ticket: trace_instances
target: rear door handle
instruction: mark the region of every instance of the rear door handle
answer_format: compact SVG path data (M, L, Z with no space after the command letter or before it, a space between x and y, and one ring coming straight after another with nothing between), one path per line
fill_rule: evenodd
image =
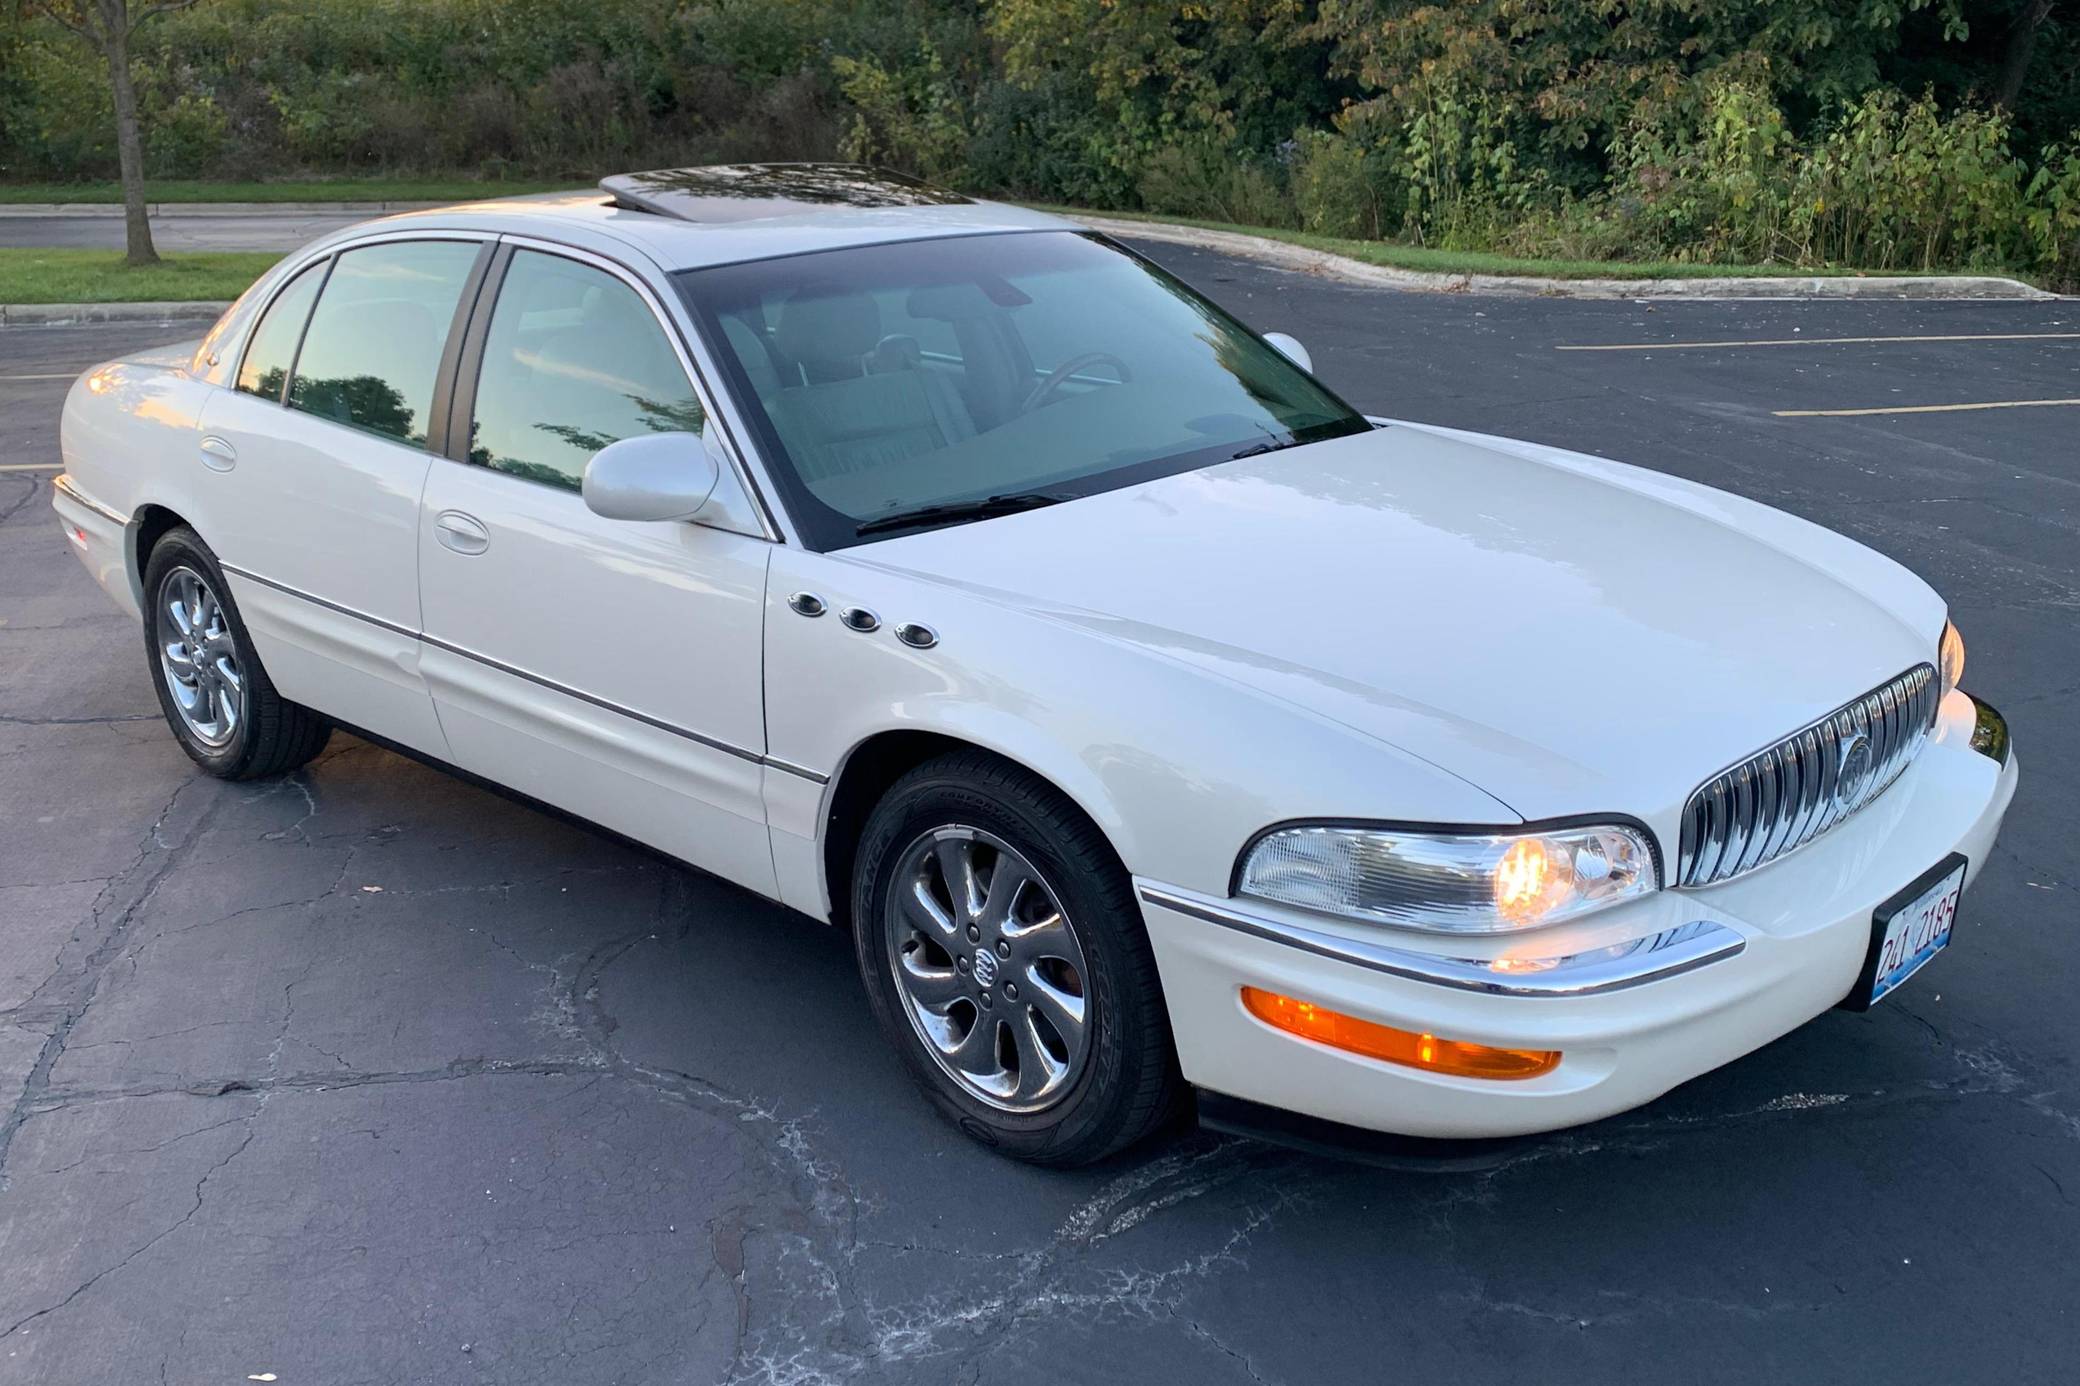
M226 440L216 435L207 435L200 440L199 447L204 465L220 472L231 470L235 465L237 457L236 449Z
M434 529L437 540L444 546L459 554L474 555L483 553L489 546L489 533L480 521L463 512L451 510L439 513L434 522Z

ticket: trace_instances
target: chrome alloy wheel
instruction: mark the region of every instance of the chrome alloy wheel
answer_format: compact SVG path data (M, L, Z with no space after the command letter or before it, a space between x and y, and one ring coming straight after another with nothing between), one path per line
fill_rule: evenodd
M911 1024L940 1068L969 1094L1000 1111L1038 1112L1067 1094L1089 1056L1088 971L1075 927L1038 869L1005 842L978 829L950 824L919 835L899 856L883 921L887 960Z
M157 597L160 610L159 650L162 675L184 724L197 741L216 749L230 742L244 716L244 678L221 601L203 576L187 566L170 569L160 585Z

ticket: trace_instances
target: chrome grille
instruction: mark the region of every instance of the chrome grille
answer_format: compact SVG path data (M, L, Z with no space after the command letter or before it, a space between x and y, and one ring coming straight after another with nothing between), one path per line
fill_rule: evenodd
M1916 667L1712 778L1693 793L1684 810L1676 885L1699 886L1722 881L1783 856L1839 823L1888 787L1914 758L1934 721L1940 692L1932 665ZM1841 774L1849 749L1859 736L1868 739L1871 769L1860 792L1852 783L1846 797Z

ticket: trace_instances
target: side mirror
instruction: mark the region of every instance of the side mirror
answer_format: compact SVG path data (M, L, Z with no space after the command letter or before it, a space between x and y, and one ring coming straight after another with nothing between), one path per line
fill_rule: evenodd
M1312 373L1311 357L1305 347L1293 336L1280 332L1270 332L1263 335L1263 340L1300 367L1304 371Z
M691 520L707 503L720 480L719 464L701 437L692 433L672 432L637 436L613 442L594 455L587 464L582 479L582 495L588 509L608 519L643 521Z

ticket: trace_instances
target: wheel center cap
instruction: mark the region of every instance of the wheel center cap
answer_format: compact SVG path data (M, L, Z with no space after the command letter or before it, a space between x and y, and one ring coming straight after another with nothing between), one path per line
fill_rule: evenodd
M995 955L987 950L978 950L974 955L972 966L973 974L979 985L986 988L994 985L999 971L998 961Z

